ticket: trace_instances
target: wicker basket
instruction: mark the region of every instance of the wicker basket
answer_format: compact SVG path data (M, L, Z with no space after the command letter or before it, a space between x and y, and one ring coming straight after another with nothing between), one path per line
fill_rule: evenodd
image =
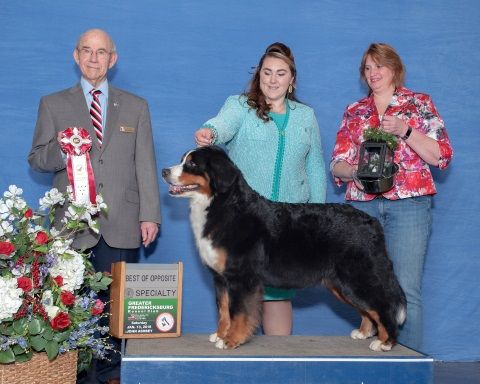
M7 364L0 364L0 384L75 384L77 375L77 351L71 351L58 356L53 362L48 360L46 353L35 353L30 361L21 363Z

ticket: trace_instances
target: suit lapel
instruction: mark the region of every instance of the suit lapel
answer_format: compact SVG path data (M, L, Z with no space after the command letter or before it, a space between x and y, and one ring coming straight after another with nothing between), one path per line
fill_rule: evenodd
M103 152L108 145L111 139L112 135L117 128L120 108L120 92L114 88L109 85L108 107L107 112L106 131L103 139L103 143L101 151Z

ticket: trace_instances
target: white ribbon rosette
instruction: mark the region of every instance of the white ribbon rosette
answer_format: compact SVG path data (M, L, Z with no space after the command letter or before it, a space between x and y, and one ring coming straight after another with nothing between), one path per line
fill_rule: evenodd
M69 179L73 192L74 201L81 203L89 202L96 204L96 191L93 171L90 160L89 152L92 145L92 141L88 131L80 127L70 127L62 131L60 143L62 151L66 154L67 158L66 166Z

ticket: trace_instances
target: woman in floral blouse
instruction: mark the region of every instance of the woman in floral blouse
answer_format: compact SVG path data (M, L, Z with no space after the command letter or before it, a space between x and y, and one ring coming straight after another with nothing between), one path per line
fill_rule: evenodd
M356 207L379 219L384 229L388 253L393 262L395 271L407 297L407 318L399 337L401 343L415 349L420 349L422 338L422 316L421 285L424 263L431 226L431 212L432 196L436 191L429 165L445 169L452 158L453 151L442 120L429 96L422 93L417 93L403 87L405 70L402 61L393 47L382 43L375 43L370 45L363 56L360 67L360 78L366 82L369 90L368 96L348 106L345 112L338 132L330 166L337 185L347 182L346 200ZM395 152L395 163L399 165L393 188L385 193L377 195L365 193L361 186L352 179L358 167L360 147L363 140L363 132L369 127L378 127L398 137L398 146Z

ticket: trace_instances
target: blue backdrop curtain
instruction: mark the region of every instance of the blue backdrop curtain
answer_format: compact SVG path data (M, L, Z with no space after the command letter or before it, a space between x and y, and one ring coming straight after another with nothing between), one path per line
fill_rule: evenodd
M424 351L438 360L480 360L479 291L480 262L479 203L476 193L480 186L478 166L479 141L478 124L480 72L480 8L476 0L400 1L288 1L284 0L204 1L185 0L171 1L29 1L15 2L2 0L0 8L0 132L2 137L0 155L0 190L4 190L12 183L24 188L27 200L33 207L51 184L51 176L30 171L26 160L30 147L40 96L74 85L79 75L72 58L73 47L80 33L94 26L107 30L116 41L120 59L110 77L112 83L142 96L149 101L154 129L158 168L175 164L184 152L194 146L192 133L204 121L216 113L228 95L242 92L247 85L251 70L267 45L279 40L291 46L297 61L299 98L315 109L320 126L325 158L328 163L343 110L348 104L366 93L359 80L358 67L362 53L371 42L387 42L396 47L407 67L407 87L430 94L446 123L455 151L454 162L445 172L434 171L438 192L434 200L434 225L427 258L424 282L425 324ZM143 255L142 262L157 263L183 261L185 266L183 324L183 333L208 333L214 329L216 316L211 279L199 261L189 226L187 201L168 197L166 185L161 184L163 220L161 235L154 247ZM298 292L295 303L294 334L347 335L358 320L357 315L320 288ZM327 200L333 202L342 202L344 190L336 188L329 180Z

